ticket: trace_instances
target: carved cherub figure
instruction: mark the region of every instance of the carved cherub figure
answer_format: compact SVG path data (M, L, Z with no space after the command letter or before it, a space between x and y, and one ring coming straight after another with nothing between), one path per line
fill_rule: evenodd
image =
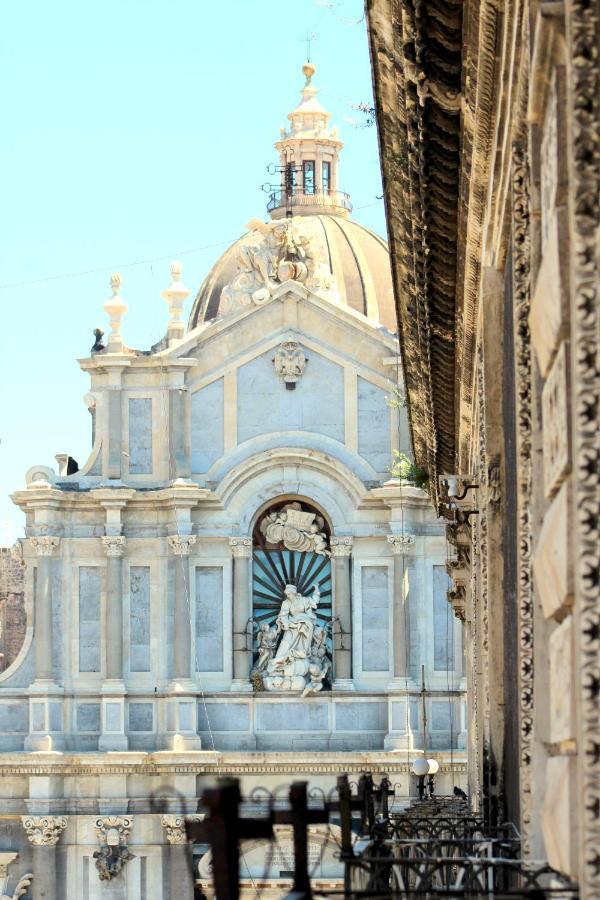
M259 671L265 670L270 660L274 656L280 631L280 628L276 625L271 626L267 623L263 623L260 627L257 635L258 659L255 668Z

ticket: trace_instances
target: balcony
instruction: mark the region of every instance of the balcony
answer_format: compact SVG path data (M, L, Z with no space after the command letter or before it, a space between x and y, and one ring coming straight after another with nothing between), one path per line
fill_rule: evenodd
M324 213L348 217L352 210L352 204L347 193L337 191L306 193L296 190L291 194L281 190L271 193L267 206L267 210L273 219L284 218L289 208L294 215L316 215Z

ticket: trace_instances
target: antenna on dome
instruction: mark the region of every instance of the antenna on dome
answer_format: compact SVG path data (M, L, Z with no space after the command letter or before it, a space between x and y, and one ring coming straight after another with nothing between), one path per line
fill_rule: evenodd
M298 176L302 170L301 166L295 164L293 149L290 147L284 147L281 153L281 165L269 164L266 168L267 174L280 175L280 182L276 184L265 182L260 188L270 195L270 200L276 201L279 191L283 196L286 208L286 218L292 218L293 214L293 199L298 187Z
M306 36L302 40L306 42L306 60L309 64L311 61L311 48L312 42L317 40L318 36L316 32L308 30Z

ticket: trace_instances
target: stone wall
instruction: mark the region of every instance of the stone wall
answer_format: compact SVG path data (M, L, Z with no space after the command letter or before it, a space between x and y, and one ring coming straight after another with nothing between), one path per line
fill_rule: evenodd
M17 656L24 642L27 622L25 606L25 565L20 555L20 548L18 545L12 548L0 546L0 673L8 668Z

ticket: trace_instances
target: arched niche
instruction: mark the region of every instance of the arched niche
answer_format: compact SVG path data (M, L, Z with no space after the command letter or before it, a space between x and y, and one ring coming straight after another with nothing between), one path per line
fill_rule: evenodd
M332 654L331 635L332 613L332 575L329 545L331 534L331 524L325 511L308 498L285 494L262 504L254 519L252 533L253 553L252 576L252 617L254 624L252 679L259 691L270 660L277 656L286 638L285 631L281 631L280 616L286 596L286 587L292 585L301 596L313 598L315 587L319 593L318 604L310 614L313 621L312 635L299 648L315 665L318 658L328 670L319 687L306 676L307 690L312 683L315 691L330 688L332 679Z

